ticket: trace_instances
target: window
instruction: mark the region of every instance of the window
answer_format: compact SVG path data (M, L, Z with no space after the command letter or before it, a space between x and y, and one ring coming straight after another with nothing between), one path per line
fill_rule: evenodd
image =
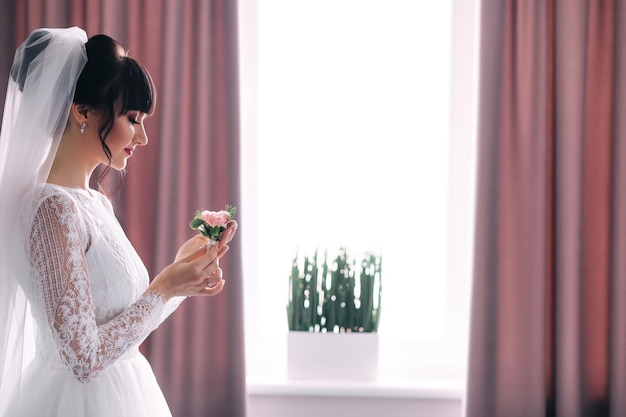
M379 333L381 337L381 376L391 378L442 375L453 378L462 377L467 333L472 233L475 141L476 15L473 1L357 0L252 0L240 2L242 106L242 171L245 212L241 211L244 258L248 374L259 376L284 372L287 324L285 309L287 280L295 253L312 254L316 248L334 250L344 245L357 257L368 249L383 256L383 299Z

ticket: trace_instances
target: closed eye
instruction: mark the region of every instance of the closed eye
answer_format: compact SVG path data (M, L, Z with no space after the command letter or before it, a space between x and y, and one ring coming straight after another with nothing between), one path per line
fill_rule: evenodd
M132 124L140 124L140 123L136 118L129 116L128 119Z

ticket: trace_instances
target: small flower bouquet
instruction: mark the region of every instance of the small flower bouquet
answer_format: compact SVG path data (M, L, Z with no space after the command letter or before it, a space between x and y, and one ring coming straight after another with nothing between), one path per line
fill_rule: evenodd
M202 235L208 238L213 242L216 242L220 240L221 233L226 229L228 221L229 221L233 218L236 211L235 207L228 205L226 205L224 210L218 211L211 211L205 210L197 211L193 219L189 225L191 229L200 231Z

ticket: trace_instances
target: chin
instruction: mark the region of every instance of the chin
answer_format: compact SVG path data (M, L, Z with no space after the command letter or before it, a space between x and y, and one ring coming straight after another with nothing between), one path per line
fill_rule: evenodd
M109 166L113 169L117 171L121 171L125 170L127 165L126 161L122 162L124 163L113 163Z

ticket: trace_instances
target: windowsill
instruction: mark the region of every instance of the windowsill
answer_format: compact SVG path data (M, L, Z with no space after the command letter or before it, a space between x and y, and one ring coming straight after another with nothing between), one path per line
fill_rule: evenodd
M309 396L342 397L396 398L421 399L438 399L461 400L465 392L464 381L458 380L390 380L368 381L312 380L289 380L285 378L258 378L248 377L247 382L247 391L249 395L275 396Z

